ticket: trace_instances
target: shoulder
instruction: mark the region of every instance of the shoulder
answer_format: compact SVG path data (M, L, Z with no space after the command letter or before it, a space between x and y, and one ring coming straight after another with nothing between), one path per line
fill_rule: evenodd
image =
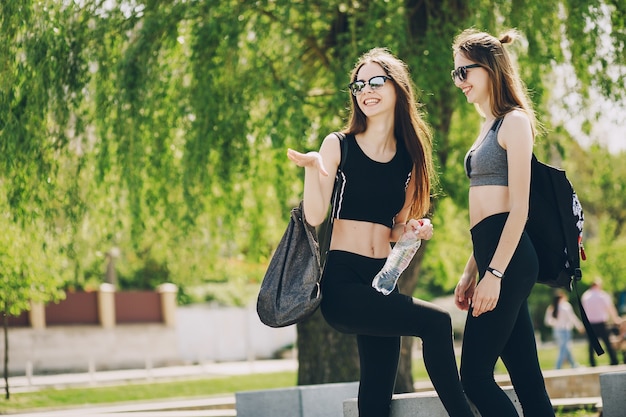
M337 144L339 144L340 138L339 140L339 136L345 137L346 135L345 133L339 132L332 132L328 134L327 134L323 140L323 144L327 142L333 142Z
M339 132L332 132L327 135L323 140L321 147L322 149L327 148L329 148L338 151L340 150L341 141L339 137L340 136L342 135L344 141L346 135Z
M320 148L320 152L324 157L325 160L330 159L336 167L338 166L341 158L341 142L339 136L334 132L327 135L323 140ZM344 141L345 139L346 134L343 134Z
M527 114L527 113L520 109L516 109L511 111L504 116L503 121L501 127L501 131L503 130L508 132L523 131L532 132L531 123L530 119Z
M521 144L532 146L534 140L533 135L531 121L527 114L522 110L513 110L504 116L498 135L498 142L507 150L511 147L516 147Z

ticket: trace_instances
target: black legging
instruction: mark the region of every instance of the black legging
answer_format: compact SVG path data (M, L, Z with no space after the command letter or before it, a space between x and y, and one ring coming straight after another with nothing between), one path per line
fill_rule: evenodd
M517 417L518 413L509 398L496 383L494 379L494 369L499 356L506 366L516 393L526 417L551 417L555 415L547 393L538 360L534 331L527 304L527 298L536 280L538 269L538 263L535 250L527 234L524 233L502 280L500 296L496 308L477 317L468 314L464 333L460 374L466 394L479 410L483 417ZM472 228L471 232L474 248L474 254L481 278L484 274L494 253L509 213L502 213L488 217Z
M595 353L591 338L596 337L604 343L606 350L609 355L611 365L618 365L618 360L617 355L610 341L610 336L608 327L606 322L602 322L598 323L590 323L593 330L595 334L587 334L588 340L588 354L590 366L595 367L596 365ZM626 361L626 355L625 357L625 363Z
M397 288L386 297L371 287L372 278L383 266L385 259L376 259L342 251L331 251L328 256L322 283L322 299L321 310L327 322L339 332L356 334L360 358L360 383L358 397L359 417L385 417L389 415L400 352L400 335L422 337L424 362L434 387L450 416L459 417L473 417L461 387L454 354L451 321L449 314L444 310L432 304L399 293Z

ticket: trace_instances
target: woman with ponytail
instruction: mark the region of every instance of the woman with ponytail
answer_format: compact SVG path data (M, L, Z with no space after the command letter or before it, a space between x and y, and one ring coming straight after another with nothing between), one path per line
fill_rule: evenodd
M494 369L500 357L508 371L525 417L551 417L555 415L546 390L538 359L534 332L527 301L538 274L538 263L535 249L524 228L528 215L532 151L537 128L535 117L526 89L515 68L504 45L513 41L518 34L511 30L500 38L468 28L455 38L453 45L454 69L451 74L453 81L484 119L482 128L465 158L465 168L469 181L469 216L473 250L455 290L455 301L458 307L468 312L463 341L460 371L462 383L467 395L484 417L519 417L513 403L494 380Z

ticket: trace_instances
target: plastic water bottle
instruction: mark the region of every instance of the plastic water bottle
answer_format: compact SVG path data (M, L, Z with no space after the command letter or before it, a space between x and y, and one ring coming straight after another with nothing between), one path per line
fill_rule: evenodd
M421 239L417 238L416 231L410 230L402 235L393 248L383 267L374 278L372 282L372 287L386 296L393 291L401 274L408 266L421 244Z

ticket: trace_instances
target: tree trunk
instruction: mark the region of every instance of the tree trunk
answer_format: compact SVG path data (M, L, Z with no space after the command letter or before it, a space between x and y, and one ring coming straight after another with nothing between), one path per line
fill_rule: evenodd
M358 350L355 335L351 335L339 333L327 324L319 308L310 318L297 325L298 369L298 385L306 385L339 382L347 382L358 381L360 369ZM320 243L321 257L321 263L325 263L326 254L330 241L329 224L326 220L317 230Z
M355 336L340 333L331 328L326 322L318 309L311 318L297 325L298 360L299 364L298 375L298 385L306 385L339 382L350 382L359 380L359 358Z
M10 398L10 392L8 376L8 363L9 355L8 332L8 307L3 313L4 344L4 369L3 371L5 383L5 397L8 401Z
M412 355L414 340L415 338L411 336L402 336L400 359L394 393L406 393L414 391L414 381L412 373ZM428 241L423 241L422 246L417 252L411 262L398 281L398 285L401 293L409 295L412 295L417 285L420 267Z

